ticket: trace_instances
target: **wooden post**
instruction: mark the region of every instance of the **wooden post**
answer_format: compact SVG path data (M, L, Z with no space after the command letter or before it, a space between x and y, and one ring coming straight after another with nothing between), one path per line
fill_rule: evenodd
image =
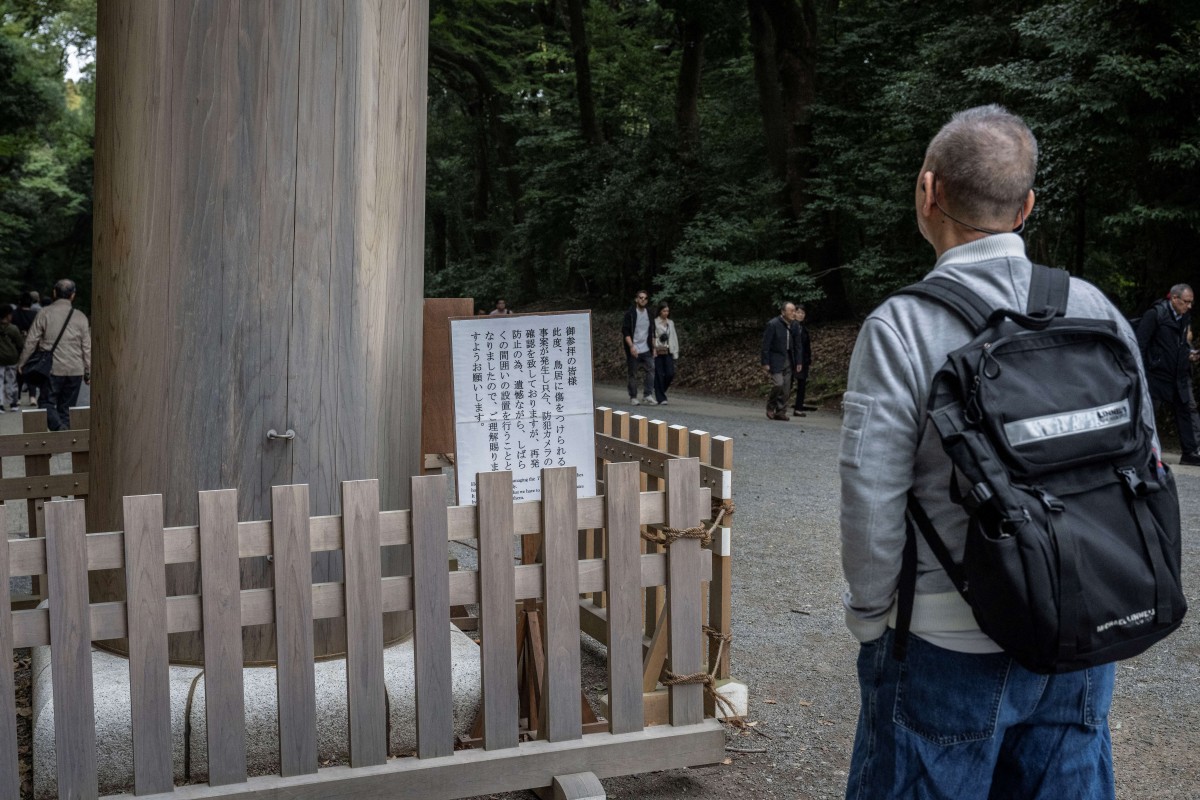
M269 518L271 486L306 483L315 515L339 513L341 480L377 478L383 509L409 506L409 478L421 469L421 347L429 0L243 2L111 0L98 8L93 272L95 349L90 530L118 530L122 496L163 493L167 526L196 524L196 491L237 487L240 519ZM245 628L245 660L269 663L275 656L273 631L261 626ZM320 620L314 638L317 656L341 653L345 623ZM265 557L242 560L244 588L271 586L277 574ZM171 637L172 660L201 663L204 651L198 633ZM169 569L168 593L193 595L198 589L197 569ZM316 581L343 581L340 552L316 555ZM384 641L403 639L411 628L410 615L388 614ZM385 577L405 572L403 548L388 548ZM120 577L98 587L97 601L120 597Z
M715 531L711 548L713 555L709 600L709 625L723 635L728 635L732 630L731 611L732 567L731 548L732 518L728 513ZM726 470L733 470L733 439L723 436L714 436L711 442L711 465ZM733 643L727 644L721 649L718 642L709 642L708 659L710 673L715 667L717 679L730 678L730 651ZM732 491L718 499L732 502ZM721 653L719 663L714 663L718 649Z

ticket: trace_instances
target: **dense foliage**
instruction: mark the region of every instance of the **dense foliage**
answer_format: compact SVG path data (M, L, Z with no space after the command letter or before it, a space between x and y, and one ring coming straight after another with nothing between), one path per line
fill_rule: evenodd
M34 289L44 293L59 277L72 277L78 282L85 307L90 296L92 164L94 116L94 77L92 68L95 32L95 0L0 0L0 301L13 302L21 290ZM65 79L70 51L85 68L77 80Z
M431 0L426 281L428 295L474 295L485 308L501 295L519 309L556 304L621 307L639 286L671 301L680 318L760 317L785 298L816 302L810 321L861 314L892 288L923 274L932 260L912 221L912 186L925 143L955 109L1000 101L1030 121L1042 144L1038 202L1027 236L1033 256L1096 282L1132 313L1175 282L1192 280L1200 226L1200 3L1169 0L719 0ZM75 276L89 296L95 0L0 0L0 300L23 288L44 288L59 275ZM65 78L69 52L85 67L74 81Z
M592 305L622 305L640 285L672 301L680 313L724 318L766 312L780 298L816 299L822 317L860 314L891 289L924 274L932 259L912 220L912 187L926 142L955 109L997 101L1027 118L1042 144L1037 205L1027 236L1033 256L1096 282L1131 312L1192 274L1200 231L1200 4L1161 0L944 0L933 4L904 0L433 0L427 258L428 293L474 295L483 306L499 295L518 307L567 296Z

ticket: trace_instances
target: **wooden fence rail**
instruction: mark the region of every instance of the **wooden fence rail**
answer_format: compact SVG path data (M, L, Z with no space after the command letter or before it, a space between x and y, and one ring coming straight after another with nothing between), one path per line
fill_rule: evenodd
M164 529L160 495L125 498L124 532L85 534L82 500L48 502L45 538L0 542L3 576L49 574L49 608L10 611L6 592L0 595L0 652L9 658L13 648L50 644L59 796L88 799L98 797L91 661L92 641L129 636L134 742L134 792L156 798L449 798L549 786L555 778L590 772L603 777L720 761L725 738L718 722L704 719L703 687L695 683L670 688L670 725L644 729L642 700L643 644L641 591L664 586L671 625L668 656L675 673L702 672L701 583L711 577L711 558L695 539L680 539L665 553L640 553L640 525L692 527L709 514L711 499L695 457L666 463L663 489L641 492L637 463L610 463L604 467L604 496L577 499L574 467L542 470L543 500L514 503L510 473L481 473L478 507L447 507L444 476L412 478L412 511L379 512L376 481L344 482L341 516L309 518L306 485L274 487L270 522L237 522L235 489L199 493L199 526ZM166 635L185 630L203 631L210 782L172 787ZM278 645L279 775L247 776L242 681L241 626L273 621ZM313 658L313 619L346 616L349 765L318 769ZM449 654L444 627L452 605L478 602L481 609L483 750L454 750ZM400 610L414 611L417 756L389 759L384 712L382 613ZM610 683L608 732L583 734L580 717L579 592L604 592L609 600L605 624ZM542 639L546 657L538 741L518 741L516 603L539 599L545 609ZM18 797L14 694L10 670L0 670L0 797ZM126 601L89 604L87 572L124 566ZM275 588L241 590L237 558L270 553L275 556ZM165 564L199 561L204 595L166 597ZM345 552L345 583L312 584L309 553L333 549ZM380 547L409 542L413 547L412 575L381 579ZM447 571L447 541L478 539L480 571ZM540 536L542 562L513 566L516 535ZM602 530L602 556L580 559L576 537L582 529Z

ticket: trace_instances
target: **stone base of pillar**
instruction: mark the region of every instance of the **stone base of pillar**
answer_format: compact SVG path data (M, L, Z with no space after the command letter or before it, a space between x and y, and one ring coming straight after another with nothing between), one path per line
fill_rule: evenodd
M94 649L93 664L99 790L101 795L133 789L133 763L129 668L125 658ZM171 666L170 671L173 763L176 784L207 780L207 738L204 673L202 668ZM275 667L245 668L244 683L248 773L252 776L278 773L278 730ZM34 800L57 798L57 787L50 647L35 648L32 656ZM318 760L348 763L348 721L345 659L335 659L315 664ZM413 640L409 639L384 649L384 677L390 717L390 754L407 754L416 748L414 664ZM456 735L468 732L481 700L479 646L449 623Z

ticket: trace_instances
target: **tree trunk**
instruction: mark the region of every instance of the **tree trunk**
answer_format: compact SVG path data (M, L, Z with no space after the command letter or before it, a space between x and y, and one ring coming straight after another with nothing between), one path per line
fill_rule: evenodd
M582 0L565 0L567 29L571 42L575 69L577 98L579 108L581 133L585 141L590 145L598 145L603 143L603 137L597 118L590 71L589 46L582 4Z
M811 107L816 98L816 78L818 47L818 0L763 0L763 5L775 36L775 56L780 78L787 146L784 171L790 208L793 216L799 221L805 213L808 200L806 183L813 166L813 158L810 149L812 138ZM840 310L848 307L848 300L839 264L830 263L830 252L819 241L811 245L804 259L815 269L829 307Z
M693 18L683 18L681 22L683 49L677 90L676 119L678 142L678 154L682 168L683 194L682 209L682 224L686 225L698 212L701 199L699 102L704 55L705 33L703 23Z
M774 30L765 9L763 0L748 0L750 35L754 60L754 74L763 121L764 137L768 160L775 176L782 180L786 177L787 134L783 111L779 71L775 54L776 42Z

